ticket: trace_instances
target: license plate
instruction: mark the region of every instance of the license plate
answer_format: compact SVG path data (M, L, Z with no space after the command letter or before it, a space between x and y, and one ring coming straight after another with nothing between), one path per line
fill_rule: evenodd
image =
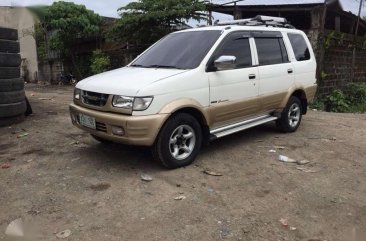
M80 123L81 125L92 129L96 129L96 123L95 118L82 114L79 115Z

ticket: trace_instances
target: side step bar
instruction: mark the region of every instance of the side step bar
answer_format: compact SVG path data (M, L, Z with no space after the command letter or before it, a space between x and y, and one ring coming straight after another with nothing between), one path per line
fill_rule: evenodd
M265 115L263 116L262 116L251 119L236 123L226 126L211 130L210 133L210 139L211 141L216 139L219 138L244 130L269 122L279 119L277 117L269 115Z

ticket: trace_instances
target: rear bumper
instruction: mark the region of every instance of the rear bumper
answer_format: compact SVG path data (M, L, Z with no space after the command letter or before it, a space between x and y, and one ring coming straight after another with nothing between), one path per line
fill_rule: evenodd
M77 127L101 138L115 142L131 145L146 146L152 146L163 124L169 116L169 114L160 114L145 116L134 116L104 112L93 110L73 104L70 104L69 108L72 122ZM92 129L82 126L79 122L79 114L83 114L92 117L94 117L97 123L97 130ZM114 135L112 132L112 126L116 126L121 127L125 130L125 134L122 136Z
M314 100L317 90L318 86L317 85L314 85L310 86L304 89L307 99L308 103L312 103Z

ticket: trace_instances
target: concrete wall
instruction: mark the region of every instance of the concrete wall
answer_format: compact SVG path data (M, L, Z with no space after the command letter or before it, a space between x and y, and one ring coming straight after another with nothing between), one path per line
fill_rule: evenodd
M58 84L61 78L61 75L63 71L63 64L60 60L56 60L54 61L44 61L39 63L39 74L38 78L39 82L54 84Z
M34 36L34 20L32 15L26 8L18 7L0 7L0 26L3 27L18 29L19 38L21 55L22 59L22 75L26 81L36 82L38 78L38 66L37 55L36 42Z

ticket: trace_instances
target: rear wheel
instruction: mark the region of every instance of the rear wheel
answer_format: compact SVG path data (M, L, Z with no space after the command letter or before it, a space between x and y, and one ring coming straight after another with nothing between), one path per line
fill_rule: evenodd
M277 120L277 125L280 129L281 131L289 133L291 132L295 132L297 130L301 123L302 117L302 106L301 102L298 97L292 96L289 100L286 107L285 108L281 114L281 118Z
M202 142L202 130L200 125L194 117L185 113L178 113L170 118L161 130L152 148L154 159L162 163L166 167L170 169L186 166L192 163L197 156L201 148Z

